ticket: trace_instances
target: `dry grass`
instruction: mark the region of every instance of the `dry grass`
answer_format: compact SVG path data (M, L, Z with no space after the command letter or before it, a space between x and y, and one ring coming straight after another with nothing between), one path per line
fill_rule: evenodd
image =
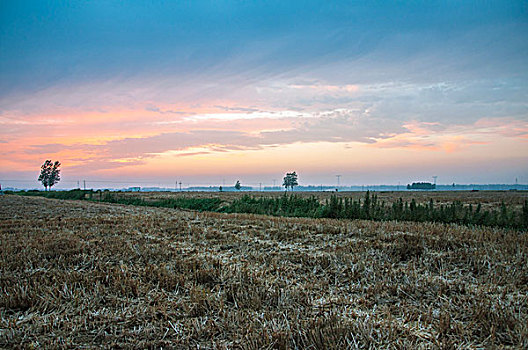
M436 224L302 219L230 214L207 213L6 195L0 198L0 347L88 348L115 347L280 349L297 348L327 349L360 348L528 348L528 239L526 232Z

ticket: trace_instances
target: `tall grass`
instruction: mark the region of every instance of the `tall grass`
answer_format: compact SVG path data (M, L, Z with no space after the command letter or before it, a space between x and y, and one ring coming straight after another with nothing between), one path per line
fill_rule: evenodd
M258 198L245 195L240 198L235 200L227 206L221 208L221 211L232 213L246 213L270 215L276 216L297 217L321 217L321 213L322 207L317 198L313 196L308 198L304 198L293 195L285 195L278 198L268 198L264 197Z
M190 209L201 211L219 211L222 200L218 198L198 198L188 197L166 198L155 200L146 200L140 197L126 197L120 196L111 192L104 192L100 200L105 202L141 206ZM97 200L97 196L93 197L93 199Z
M34 190L11 192L13 191L6 191L5 194L15 194L25 196L38 196L42 197L60 199L81 200L85 199L92 194L93 194L93 190L85 190L76 189L68 191L42 191Z
M363 200L354 200L350 198L340 198L334 195L324 203L320 203L315 196L304 198L293 195L285 195L280 198L256 198L246 195L232 202L230 206L223 209L227 212L250 213L280 216L288 216L318 218L359 219L382 221L390 220L424 222L456 223L467 225L478 225L517 228L528 228L528 201L524 202L522 210L518 211L508 207L503 202L498 210L489 209L485 211L479 203L475 209L472 204L466 205L459 201L455 201L450 204L435 205L432 199L426 204L417 203L413 198L410 202L404 202L401 198L390 205L379 201L376 194L372 195L367 191Z

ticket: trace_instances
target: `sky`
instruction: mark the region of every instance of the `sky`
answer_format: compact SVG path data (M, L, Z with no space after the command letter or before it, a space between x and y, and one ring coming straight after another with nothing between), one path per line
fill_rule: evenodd
M415 181L430 181L437 175L439 183L515 183L528 183L528 1L289 1L50 1L0 0L0 183L4 186L36 186L41 163L48 159L62 162L62 181L56 188L76 188L77 181L163 185L181 181L186 185L231 184L238 180L247 185L279 183L286 172L297 171L300 184L334 184L339 173L341 185L409 183Z

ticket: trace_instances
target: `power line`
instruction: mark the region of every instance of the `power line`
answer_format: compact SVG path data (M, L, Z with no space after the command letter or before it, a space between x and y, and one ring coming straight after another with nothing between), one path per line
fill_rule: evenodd
M105 180L92 180L86 179L85 182L88 183L102 183L125 184L143 184L154 185L154 184L158 185L162 184L163 185L168 185L172 182L163 182L161 183L157 181L143 181L125 180L121 181ZM0 181L7 182L19 182L36 183L40 181L36 180L4 179L0 179ZM71 183L75 184L80 182L77 180L61 180L60 183ZM210 185L210 183L195 183L191 185Z

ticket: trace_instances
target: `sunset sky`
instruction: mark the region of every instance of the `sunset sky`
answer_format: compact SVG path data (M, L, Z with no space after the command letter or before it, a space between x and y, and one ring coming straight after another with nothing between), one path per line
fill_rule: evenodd
M336 174L341 174L341 184L391 184L428 181L437 174L439 183L514 183L528 183L528 1L518 1L260 1L8 1L0 1L0 182L3 186L36 187L40 165L47 159L62 161L62 181L58 188L76 187L78 180L171 186L177 179L188 185L233 183L271 185L274 178L280 181L285 172L296 170L301 184L336 184Z

